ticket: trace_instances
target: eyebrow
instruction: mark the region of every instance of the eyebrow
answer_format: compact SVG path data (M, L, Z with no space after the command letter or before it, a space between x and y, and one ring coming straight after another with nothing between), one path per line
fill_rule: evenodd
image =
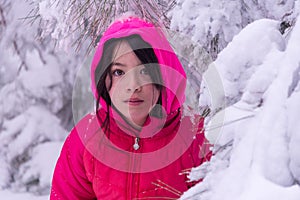
M126 67L127 65L122 63L116 62L112 62L112 66L116 65L117 66Z

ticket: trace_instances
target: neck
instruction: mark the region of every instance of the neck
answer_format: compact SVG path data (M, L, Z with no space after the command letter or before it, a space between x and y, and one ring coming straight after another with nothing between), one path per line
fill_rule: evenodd
M137 122L136 120L136 122L129 120L124 116L122 116L122 117L127 124L128 124L133 128L138 131L141 131L143 125L145 121L146 120L141 121L141 120Z
M145 122L147 118L147 117L144 119L137 120L129 119L126 117L114 107L111 108L116 111L122 120L128 125L136 131L139 132L141 131Z

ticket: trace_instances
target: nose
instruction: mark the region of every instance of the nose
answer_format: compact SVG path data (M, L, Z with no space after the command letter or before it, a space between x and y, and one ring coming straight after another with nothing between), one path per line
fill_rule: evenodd
M128 80L123 84L127 84L124 86L126 87L126 91L131 92L140 92L142 90L142 86L141 81L139 77L136 73L132 72L131 74L130 72L126 78Z

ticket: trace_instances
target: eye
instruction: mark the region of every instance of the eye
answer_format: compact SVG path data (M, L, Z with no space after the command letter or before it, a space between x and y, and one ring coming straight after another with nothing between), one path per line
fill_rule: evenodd
M140 70L140 74L147 75L149 75L149 70L148 69L144 67L145 68L143 68Z
M123 71L119 69L116 69L112 71L112 75L117 77L120 76L124 75L125 74L124 71Z

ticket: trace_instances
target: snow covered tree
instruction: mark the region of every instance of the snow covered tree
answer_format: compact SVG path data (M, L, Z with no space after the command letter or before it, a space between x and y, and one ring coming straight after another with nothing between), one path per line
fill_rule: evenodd
M55 44L50 36L42 37L40 25L41 21L30 21L28 14L34 7L28 2L1 0L0 5L0 52L0 152L0 188L12 188L19 191L30 191L42 194L49 192L50 182L54 165L60 149L61 142L66 136L66 129L70 129L72 125L72 106L71 102L72 92L72 86L77 68L77 60L74 53L67 54L55 50Z
M180 198L182 199L225 200L230 199L255 200L271 199L275 200L286 199L297 200L300 196L299 178L300 166L299 158L296 154L299 150L299 141L300 137L297 116L299 109L300 74L299 65L300 24L299 11L300 6L299 1L294 1L292 12L283 11L276 7L272 13L271 4L265 0L263 5L271 6L266 9L261 9L259 13L269 14L264 16L273 19L265 19L255 20L240 31L218 55L216 59L208 68L215 68L220 78L224 92L216 96L218 105L214 105L215 109L226 107L211 118L206 126L206 135L214 144L213 150L215 154L211 161L193 170L190 176L192 180L205 179ZM209 73L205 72L201 87L200 106L212 106L211 89L216 82ZM282 14L285 18L289 14L289 27L283 27ZM222 8L226 10L226 5ZM204 26L199 23L199 27Z
M295 18L295 0L266 1L258 0L253 1L239 0L233 0L229 1L225 0L210 0L206 1L190 0L178 0L176 6L171 12L172 17L170 26L172 30L177 30L187 35L191 36L192 40L203 46L203 48L207 50L214 60L220 51L227 46L227 45L238 32L248 24L256 20L264 18L275 19L283 22L287 25Z
M96 45L100 38L102 33L115 19L128 12L160 24L166 27L169 27L170 21L166 15L169 10L174 7L176 1L158 0L149 0L145 1L137 0L130 0L126 1L118 0L101 1L83 0L68 0L64 1L54 0L44 0L38 1L32 0L35 7L31 14L40 18L43 22L43 30L42 28L43 35L50 35L57 40L57 44L61 47L68 47L74 44L77 50L83 51L83 48L87 48L88 52ZM90 45L86 47L82 45L87 40L91 40Z

